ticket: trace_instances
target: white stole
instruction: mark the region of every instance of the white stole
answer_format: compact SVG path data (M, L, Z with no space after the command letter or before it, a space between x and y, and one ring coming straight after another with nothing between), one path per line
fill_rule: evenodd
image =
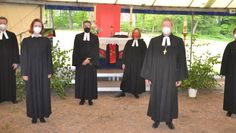
M6 31L0 31L0 40L4 39L3 38L4 35L6 39L10 39L9 38L6 32Z
M139 46L138 41L137 39L134 39L132 45L132 47L136 47L134 46L138 47Z
M42 37L42 35L41 34L37 36L36 36L33 34L31 35L32 39L34 37Z
M83 42L84 41L90 41L90 33L88 33L84 32Z
M162 45L162 46L166 46L166 42L168 47L169 46L171 45L170 41L170 37L169 36L165 36L164 38L163 36Z

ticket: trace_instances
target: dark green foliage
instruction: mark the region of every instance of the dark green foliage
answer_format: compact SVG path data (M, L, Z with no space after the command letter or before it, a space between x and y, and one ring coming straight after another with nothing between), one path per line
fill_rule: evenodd
M65 91L65 89L71 86L71 82L74 77L73 74L73 70L72 72L71 67L69 63L70 59L69 56L66 55L72 51L70 50L66 50L62 51L59 47L57 43L52 49L53 67L53 73L51 81L51 88L55 90L57 94L60 98L64 98L66 94Z
M57 29L68 29L72 27L75 29L82 29L82 25L83 21L88 19L88 15L89 13L85 11L70 11L70 12L67 10L53 10L53 18L54 28ZM44 14L48 21L52 21L51 20L49 13L49 10L47 10L46 9L45 14ZM72 26L70 26L69 22L71 21L72 22ZM71 14L71 18L69 17ZM51 23L53 22L49 22ZM51 26L50 24L49 26Z
M16 87L17 100L21 101L25 99L25 81L23 81L21 74L20 69L17 69L16 72L16 83L17 89Z
M218 85L216 80L215 77L217 74L214 70L213 66L220 63L219 60L220 55L212 56L211 55L211 54L207 52L201 56L197 57L195 56L190 68L188 77L187 79L183 81L181 88L183 89L187 89L190 87L196 89L212 89L216 87Z
M229 41L226 39L232 38L232 31L235 27L236 19L236 17L232 16L208 16L196 15L195 14L193 23L194 27L196 25L195 33L198 33L200 38L222 39ZM187 16L188 28L188 36L190 36L191 28L191 20L192 16L190 15L173 15L151 14L141 14L139 13L135 14L134 12L133 17L133 23L132 28L138 27L139 28L145 33L153 33L157 34L161 33L161 23L164 18L168 17L172 19L174 24L173 34L182 34L183 30L183 22L185 17ZM93 12L81 11L73 11L69 12L68 10L53 10L53 15L54 25L56 29L68 29L72 26L70 26L70 22L73 22L73 29L78 29L82 28L82 22L90 18L91 14L93 14ZM123 17L125 18L125 20L121 20L120 30L123 32L129 32L130 30L129 13L127 13L127 17ZM48 20L50 20L49 10L45 10L45 15ZM68 14L71 14L71 18L69 17L70 15Z

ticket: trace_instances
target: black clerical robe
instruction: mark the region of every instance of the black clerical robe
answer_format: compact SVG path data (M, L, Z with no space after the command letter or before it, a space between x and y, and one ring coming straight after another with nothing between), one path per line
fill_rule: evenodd
M9 38L7 40L3 34L3 37L1 41L0 39L0 102L7 101L16 101L16 80L15 71L12 66L14 64L19 64L19 56L18 43L16 37L16 36L13 32L7 31L6 32Z
M167 52L165 55L163 52L166 47L162 46L163 35L156 37L151 39L144 61L143 66L141 73L142 77L151 81L150 92L150 99L148 109L148 114L152 119L152 120L161 122L165 121L167 122L175 118L178 118L178 99L177 92L176 81L181 81L187 77L187 70L184 43L182 39L178 37L171 34L170 37L171 46L167 46Z
M83 41L84 33L82 33L76 35L74 42L73 56L72 63L73 66L76 66L75 87L75 98L87 100L97 99L97 69L99 58L99 41L97 36L91 33L90 34L90 41ZM84 65L82 65L83 61L87 58L91 58L90 60L90 64Z
M140 76L141 71L143 63L143 62L147 48L146 43L142 40L144 39L138 39L138 46L132 46L134 39L130 39L132 40L128 40L126 44L124 49L124 53L122 59L122 64L126 65L125 66L123 77L120 88L123 92L128 92L134 94L134 95L139 94L143 92L145 92L145 79Z
M51 48L51 44L49 39L44 37L28 37L23 39L22 43L21 52L21 68L22 76L28 76L28 81L26 81L26 98L27 116L31 118L38 118L49 117L51 113L51 108L50 87L50 80L48 79L48 75L53 73L52 72L52 61Z
M236 114L236 40L234 41L229 43L226 47L224 52L222 61L220 74L223 75L225 75L225 81L224 96L223 109L232 113Z

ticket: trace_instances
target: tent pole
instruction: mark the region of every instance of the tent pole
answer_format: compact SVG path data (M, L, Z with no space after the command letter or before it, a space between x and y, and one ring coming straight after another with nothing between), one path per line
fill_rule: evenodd
M191 35L190 48L190 68L192 64L192 54L193 50L192 52L193 39L193 35L194 35L193 31L194 21L194 14L192 14L191 17Z
M43 17L43 6L41 5L39 6L40 10L40 18L42 21Z
M129 35L131 36L132 29L132 25L133 21L132 22L133 14L133 6L130 6L130 18L129 27L130 25L129 30Z
M96 5L94 5L94 18L93 23L96 24Z

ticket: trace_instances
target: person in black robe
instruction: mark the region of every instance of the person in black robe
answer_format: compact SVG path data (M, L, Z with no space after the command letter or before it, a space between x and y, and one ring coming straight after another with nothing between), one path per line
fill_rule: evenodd
M231 117L232 114L236 114L236 27L233 32L235 40L229 43L226 47L224 51L224 52L221 65L221 69L220 74L225 76L225 82L224 93L223 110L227 111L227 112L226 116Z
M51 109L50 85L50 79L52 75L53 71L52 70L52 63L51 44L49 39L41 35L44 29L42 21L39 19L34 19L31 25L30 33L32 34L30 37L24 38L22 42L21 53L21 70L23 79L26 83L26 98L27 116L31 118L32 118L32 123L37 123L37 119L39 118L41 123L42 122L46 122L44 118L48 118L52 112Z
M133 39L127 41L126 46L125 44L124 52L122 60L122 68L124 71L123 78L121 82L120 88L122 91L115 97L124 97L126 92L133 94L136 97L134 98L139 98L139 94L145 92L145 79L140 76L141 71L143 63L144 58L146 53L147 48L146 44L143 39L140 39L141 35L140 29L136 28L135 28L132 33L132 37Z
M99 42L98 37L94 34L90 33L91 23L90 21L85 21L83 22L84 32L76 35L74 42L73 56L72 63L73 66L76 66L75 87L75 98L76 98L81 100L79 104L84 106L85 100L88 100L89 105L93 105L92 99L97 99L98 92L97 91L97 69L99 58Z
M15 71L19 63L19 56L18 43L16 37L16 36L14 33L7 30L6 31L7 26L7 22L8 22L7 18L3 17L0 17L0 60L1 58L0 65L0 102L7 101L12 101L13 104L17 103L16 94L16 78Z
M167 126L171 129L175 128L171 120L178 118L178 104L177 87L181 85L181 81L187 77L187 68L186 61L185 48L184 43L182 39L172 34L173 23L169 18L165 18L162 23L162 30L163 34L157 37L152 38L149 45L144 61L143 66L141 73L141 76L146 79L146 83L150 85L150 98L147 115L151 117L154 122L152 126L153 128L157 128L160 122L166 122Z

